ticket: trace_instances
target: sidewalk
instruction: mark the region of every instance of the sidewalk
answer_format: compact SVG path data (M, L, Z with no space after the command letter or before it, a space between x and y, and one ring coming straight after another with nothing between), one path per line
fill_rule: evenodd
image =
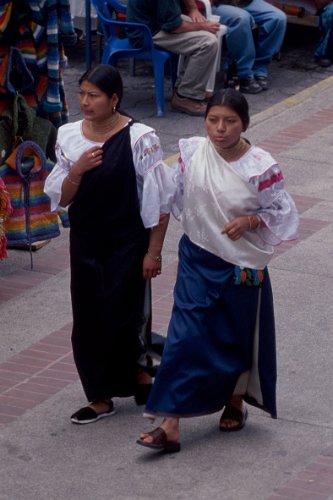
M302 215L299 241L279 246L270 267L276 310L278 362L278 420L272 420L251 406L247 425L241 433L226 435L218 432L218 414L191 419L182 423L182 453L172 456L152 453L134 445L138 434L150 426L141 417L142 409L134 405L132 398L115 400L117 415L88 426L70 425L69 415L85 401L72 359L70 343L71 315L69 286L68 230L63 230L61 236L34 254L34 268L31 272L28 252L10 251L8 260L0 262L0 314L1 336L0 363L1 500L181 499L266 500L290 499L333 500L333 395L330 385L333 375L332 355L333 295L333 176L332 169L333 147L333 75L310 87L266 108L252 116L252 125L246 136L254 143L268 149L282 166L290 190ZM154 103L146 93L151 80L143 77L146 87L141 87L138 76L138 88L127 88L131 112L158 129L167 156L175 154L178 137L204 133L201 119L168 112L164 119L154 118ZM172 290L177 266L177 244L181 231L178 223L172 220L165 245L163 274L153 282L153 330L165 334L172 304ZM75 67L67 79L69 88L74 88L82 67ZM72 120L76 119L74 97L71 92ZM254 107L258 106L259 97L250 96Z

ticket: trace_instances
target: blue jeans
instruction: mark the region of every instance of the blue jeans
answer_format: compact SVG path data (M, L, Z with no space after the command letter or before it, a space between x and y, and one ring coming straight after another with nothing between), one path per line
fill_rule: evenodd
M321 38L318 46L315 52L315 59L326 58L333 59L333 1L325 6L320 15L319 26L321 33Z
M228 27L228 31L226 35L226 39L228 51L228 62L236 60L237 66L237 73L240 79L252 78L255 76L267 76L268 70L268 66L274 55L278 53L281 47L285 34L287 22L286 14L279 9L262 0L254 0L247 6L242 8L223 4L212 8L212 13L220 16L220 22ZM258 28L258 36L256 41L254 41L252 30L255 24Z

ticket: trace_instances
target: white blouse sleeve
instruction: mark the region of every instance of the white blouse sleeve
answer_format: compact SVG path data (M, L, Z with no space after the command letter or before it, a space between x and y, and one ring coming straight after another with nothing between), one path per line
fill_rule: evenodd
M253 185L257 192L257 198L261 208L259 209L258 213L265 225L257 229L257 232L264 241L271 245L277 245L284 241L296 239L298 234L299 218L297 209L293 200L284 187L284 177L278 165L275 164L262 174L251 179Z
M61 196L62 184L64 179L67 175L71 167L72 162L68 159L67 159L58 142L56 142L55 150L57 161L51 172L46 179L44 187L44 192L48 195L51 200L51 211L54 211L58 209Z
M177 189L175 181L175 168L164 163L162 159L163 153L159 138L154 131L150 130L138 138L133 145L133 159L136 171L138 192L140 204L140 210L143 223L146 228L150 228L158 225L160 214L171 212Z

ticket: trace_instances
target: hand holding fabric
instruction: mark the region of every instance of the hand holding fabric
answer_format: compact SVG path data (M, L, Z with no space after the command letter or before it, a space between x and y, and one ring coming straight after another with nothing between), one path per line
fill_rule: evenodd
M249 230L249 218L246 216L239 216L241 217L237 217L225 225L225 226L222 231L222 234L226 234L232 241L235 241L241 238L246 231Z
M102 148L94 146L83 153L80 157L74 164L71 171L74 174L82 176L86 172L95 168L101 164L103 160L102 155L103 157L103 152Z

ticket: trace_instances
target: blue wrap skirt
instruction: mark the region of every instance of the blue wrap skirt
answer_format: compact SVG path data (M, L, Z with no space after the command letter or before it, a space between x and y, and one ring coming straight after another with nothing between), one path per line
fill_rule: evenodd
M220 411L232 396L239 378L242 374L246 373L246 381L243 393L244 400L270 413L276 419L276 359L274 314L272 292L267 267L264 271L264 276L261 286L238 284L235 278L235 266L193 244L185 234L179 242L179 260L176 284L174 291L174 304L161 364L158 371L146 408L145 415L152 416L188 417Z

